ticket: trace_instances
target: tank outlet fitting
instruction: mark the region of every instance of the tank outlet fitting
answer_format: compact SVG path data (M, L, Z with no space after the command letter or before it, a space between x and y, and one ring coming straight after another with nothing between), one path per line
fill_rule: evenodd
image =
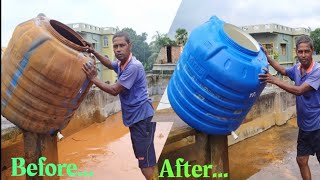
M235 140L236 139L238 138L238 135L233 131L232 130L231 134Z
M60 141L65 137L59 132L61 131L58 131L57 136L58 140Z

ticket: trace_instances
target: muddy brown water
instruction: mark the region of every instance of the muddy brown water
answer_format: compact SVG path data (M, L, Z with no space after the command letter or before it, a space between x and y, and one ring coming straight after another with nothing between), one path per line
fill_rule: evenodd
M62 179L126 179L130 176L130 180L139 180L144 179L143 175L138 167L138 163L134 155L130 138L129 129L123 125L121 112L120 112L110 116L102 123L95 123L86 128L63 139L62 141L58 142L58 151L59 163L64 163L68 164L72 163L77 165L78 171L85 172L93 172L93 177L72 177L64 176L60 178ZM163 122L157 124L154 143L157 157L159 157L165 143L166 138L169 134L172 123ZM1 149L3 159L9 159L5 156L14 157L22 157L23 145L23 141L19 142ZM1 172L2 179L25 179L25 177L11 177L12 168L9 168ZM155 108L158 103L154 103Z
M77 165L78 171L87 172L93 172L93 177L71 177L65 176L60 179L114 179L125 180L129 178L131 180L139 180L144 179L137 164L137 161L134 156L131 144L130 136L128 128L124 126L122 122L121 113L117 113L109 117L103 123L96 123L74 134L67 137L58 143L59 163L73 163ZM272 162L279 161L289 152L295 150L297 131L296 121L294 119L282 126L274 127L268 130L229 147L229 155L230 173L231 179L238 180L246 179L253 175ZM155 143L157 158L159 157L172 123L158 122L155 138ZM14 153L19 149L23 149L21 142L2 149L2 156L16 157L20 155ZM10 177L11 168L1 172L2 179L24 179L23 177L17 178Z
M95 175L91 178L98 179L122 179L128 179L129 176L131 180L138 180L143 179L143 177L138 166L137 160L135 159L132 147L128 128L123 125L121 118L121 113L118 113L108 118L105 122L98 124L94 124L87 128L71 136L60 142L59 147L59 161L62 163L75 163L79 167L79 171L88 172L93 172ZM168 123L158 123L155 136L155 145L157 157L158 158L164 145L167 134L169 133L168 126L167 128ZM66 177L65 179L70 179L72 178Z
M276 126L269 129L255 136L230 146L229 149L229 158L230 178L233 180L243 180L247 179L251 176L258 172L263 168L274 162L278 162L282 161L285 156L290 152L296 151L296 142L298 134L298 129L296 119L291 119L285 124L281 126Z

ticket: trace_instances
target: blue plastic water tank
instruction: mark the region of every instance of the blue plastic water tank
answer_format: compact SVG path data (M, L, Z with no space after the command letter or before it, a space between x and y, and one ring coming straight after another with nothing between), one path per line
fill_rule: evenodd
M210 20L193 30L191 33L173 73L168 86L168 97L172 107L180 118L193 128L208 134L213 134L226 135L238 128L252 107L264 88L266 84L261 84L258 78L258 73L264 73L263 68L268 68L267 59L256 40L236 26L226 23L213 15Z

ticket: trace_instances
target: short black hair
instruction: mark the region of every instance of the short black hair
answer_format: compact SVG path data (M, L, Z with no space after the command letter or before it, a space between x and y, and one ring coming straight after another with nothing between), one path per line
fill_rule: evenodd
M115 33L112 39L114 41L115 38L118 37L124 37L126 42L129 44L131 43L131 41L128 33L124 31L119 31Z
M36 16L38 17L42 16L46 17L47 16L43 13L40 13Z
M298 49L298 46L302 43L308 43L311 49L313 49L314 45L313 47L313 40L307 35L303 35L299 36L296 40L296 49Z

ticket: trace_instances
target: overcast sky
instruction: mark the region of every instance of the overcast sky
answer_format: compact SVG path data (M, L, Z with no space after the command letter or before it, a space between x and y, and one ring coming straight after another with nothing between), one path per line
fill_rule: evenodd
M31 19L37 16L41 12L45 14L48 18L54 19L66 24L71 23L85 23L100 27L118 27L121 29L125 27L130 27L140 34L143 32L147 32L149 40L158 31L162 33L167 33L181 1L182 0L1 0L2 5L1 20L1 45L6 47L16 26L20 23Z
M181 26L189 31L206 21L213 15L215 15L223 21L239 26L274 23L294 28L300 27L311 28L313 31L316 27L320 28L320 0L269 0L265 1L257 0L197 0L199 1L191 0L184 0L181 4L177 12L174 22L170 28L169 37L173 38L175 34L175 30Z
M126 27L131 27L139 34L145 31L148 35L148 41L150 41L152 36L158 31L161 33L168 33L179 7L181 0L24 0L1 0L1 45L6 46L13 33L14 28L20 23L26 21L35 17L42 12L48 17L59 21L63 23L85 23L101 27L119 27L120 29ZM187 2L188 11L184 11L185 15L185 23L193 24L195 20L198 24L211 15L216 15L227 22L238 26L271 23L275 23L291 27L311 27L313 31L316 27L320 27L320 0L269 0L265 1L255 0L183 0ZM199 22L196 17L202 18Z

